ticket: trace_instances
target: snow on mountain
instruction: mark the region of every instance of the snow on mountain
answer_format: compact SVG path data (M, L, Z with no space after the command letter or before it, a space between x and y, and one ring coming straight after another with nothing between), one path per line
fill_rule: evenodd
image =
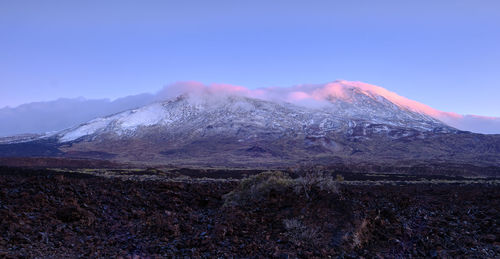
M428 120L429 117L461 130L490 134L500 133L500 118L458 114L440 111L423 104L407 99L380 87L359 82L352 82L340 80L325 84L298 85L290 87L272 87L256 89L250 89L239 86L216 84L207 86L196 82L185 82L173 84L154 94L144 94L122 98L112 101L107 100L61 99L53 102L25 104L15 108L6 108L0 109L0 121L4 123L0 129L0 142L30 141L30 138L18 137L12 138L12 136L27 133L44 134L43 132L58 132L66 128L103 116L133 109L164 100L172 100L181 95L188 93L192 103L201 103L210 96L213 102L224 102L224 98L231 96L241 96L284 104L285 103L315 109L331 106L330 112L336 116L366 119L371 116L372 122L388 123L395 118L406 118L410 120ZM92 127L88 126L75 136L85 135L85 129L92 133ZM2 136L11 136L2 140ZM409 113L413 118L408 118Z
M354 127L376 125L372 131L377 132L389 131L389 127L395 127L423 131L443 130L451 132L452 129L429 115L431 108L399 96L381 88L358 83L347 83L343 81L336 81L321 88L314 86L300 86L290 94L284 96L274 95L264 95L257 90L236 90L226 87L216 91L212 88L200 88L166 100L102 118L95 119L87 123L58 133L59 141L64 142L74 141L82 137L106 134L118 137L126 137L140 134L140 129L148 129L159 127L166 131L197 131L208 126L215 127L222 132L228 132L235 128L258 128L273 131L285 131L290 130L306 134L323 135L327 132L350 132ZM317 100L314 106L308 103L307 99Z
M165 121L165 113L163 107L160 103L154 103L141 108L127 111L107 117L95 119L70 130L64 131L60 140L64 142L75 140L81 137L98 133L108 129L113 129L117 134L121 134L125 132L132 131L140 126L148 126L158 124Z

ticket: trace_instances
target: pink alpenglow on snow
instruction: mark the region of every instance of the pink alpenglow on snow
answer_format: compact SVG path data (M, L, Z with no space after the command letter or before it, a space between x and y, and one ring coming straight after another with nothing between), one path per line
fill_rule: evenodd
M387 101L400 108L409 110L430 116L458 129L489 134L500 133L500 118L471 115L462 115L451 112L446 112L435 109L427 105L414 101L378 86L365 83L342 80L338 80L333 82L325 84L310 84L298 85L290 87L271 87L255 89L226 84L215 84L207 85L197 82L181 82L170 85L166 87L157 94L158 98L163 99L173 98L182 94L188 94L193 100L212 98L216 99L221 96L234 95L260 99L293 103L297 105L317 108L329 105L331 101L339 100L346 102L352 102L359 94L377 101Z

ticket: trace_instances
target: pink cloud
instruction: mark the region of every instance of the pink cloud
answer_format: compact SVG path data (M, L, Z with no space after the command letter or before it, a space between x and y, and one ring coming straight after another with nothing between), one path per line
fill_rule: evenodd
M343 85L337 82L332 82L334 83L329 83L320 88L316 89L312 92L312 95L317 99L325 99L328 97L332 97L341 99L348 100L348 96L346 93L346 89L345 85Z
M291 101L289 102L298 101L311 98L312 97L308 94L304 92L299 91L295 91L290 93L289 92L287 100Z
M246 95L250 94L251 90L241 86L230 85L228 84L213 84L209 86L205 86L205 88L208 92L217 94L218 93L232 94L239 95Z

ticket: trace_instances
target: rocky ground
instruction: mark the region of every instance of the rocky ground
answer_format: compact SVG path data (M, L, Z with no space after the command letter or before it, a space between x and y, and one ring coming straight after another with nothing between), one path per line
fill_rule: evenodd
M495 258L500 256L500 188L498 181L490 179L421 179L396 175L364 177L345 175L344 181L337 183L340 191L334 192L313 188L307 192L298 191L288 184L278 188L271 187L255 201L228 203L224 195L239 187L240 181L221 178L206 178L206 173L197 175L195 170L167 173L156 170L137 171L126 174L141 175L146 179L139 180L128 177L108 177L94 173L81 173L58 171L0 168L0 258L67 257L106 257L147 258L179 256L198 257L232 257L323 258L334 257L347 258L398 257L403 258L420 257L462 257ZM153 173L164 181L148 180Z

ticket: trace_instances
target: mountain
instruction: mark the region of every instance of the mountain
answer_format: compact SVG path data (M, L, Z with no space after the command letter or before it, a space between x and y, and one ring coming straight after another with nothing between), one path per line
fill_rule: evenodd
M68 99L62 98L57 100L45 102L36 102L25 104L15 107L8 107L0 108L0 122L2 122L2 126L0 126L0 136L23 135L27 133L36 134L43 134L46 132L52 132L60 130L80 124L95 118L143 106L151 103L154 99L153 94L138 94L140 95L128 96L111 101L107 99L98 99L92 100L81 98Z
M500 118L471 115L461 115L453 113L439 111L425 105L407 99L380 87L363 83L339 80L327 84L305 85L298 85L290 87L270 87L251 90L243 87L216 84L208 86L195 82L181 82L172 84L155 93L147 93L129 96L114 100L102 99L86 99L82 98L68 99L63 98L53 101L28 103L15 107L8 107L0 108L0 137L6 137L15 135L40 134L59 131L83 123L96 118L144 106L156 101L172 99L186 92L191 94L209 89L215 92L228 91L249 97L273 101L289 102L303 106L320 105L330 96L337 98L345 98L350 94L346 91L354 88L375 96L379 95L396 104L425 114L458 129L478 133L491 134L500 133Z
M188 165L207 166L290 166L302 163L328 164L341 163L398 164L444 163L467 164L478 166L500 166L500 135L484 135L461 131L449 126L432 116L436 111L429 107L396 95L382 88L342 82L335 82L322 88L304 86L288 94L287 98L277 99L239 91L215 91L209 88L184 93L163 101L92 120L86 123L59 132L38 137L29 136L25 138L5 139L0 147L0 156L46 156L101 159L133 163ZM312 104L309 99L317 101Z

